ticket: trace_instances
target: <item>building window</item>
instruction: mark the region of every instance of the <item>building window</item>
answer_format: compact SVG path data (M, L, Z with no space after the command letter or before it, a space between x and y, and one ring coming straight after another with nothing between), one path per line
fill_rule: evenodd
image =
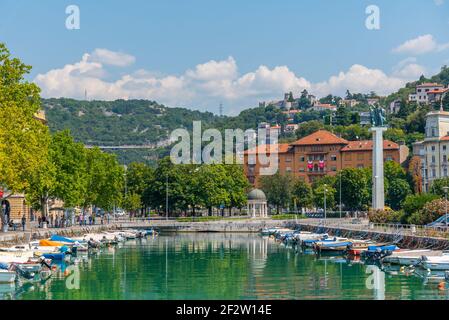
M304 162L305 161L305 157L304 156L300 156L299 159L300 162Z
M444 150L442 151L446 151L446 145L443 145L442 149Z
M286 162L291 162L292 161L291 157L287 157L286 160Z
M362 169L360 168L364 168L364 165L363 164L359 164L358 163L357 168Z
M445 155L443 155L443 162L447 162L447 156Z
M336 166L331 166L331 171L335 171L333 172L337 171L337 170Z
M331 155L331 161L337 161L337 156L335 155Z
M291 167L286 167L286 172L291 172L291 170L292 172Z
M308 158L309 161L313 161L314 160L314 156L313 155L309 155Z
M363 160L364 158L364 154L363 153L359 153L357 156L357 160Z
M443 170L444 174L444 177L447 177L447 168L446 166Z
M386 159L386 161L393 161L393 160L392 156L387 156Z
M432 177L436 177L436 169L432 169Z
M435 150L435 146L432 146L431 149L433 153ZM432 130L433 130L433 129L432 128ZM432 133L432 135L433 135L433 134Z
M436 156L432 155L432 159L431 162L434 163L435 163L435 157Z
M305 171L304 167L300 167L299 170L299 172L304 172Z

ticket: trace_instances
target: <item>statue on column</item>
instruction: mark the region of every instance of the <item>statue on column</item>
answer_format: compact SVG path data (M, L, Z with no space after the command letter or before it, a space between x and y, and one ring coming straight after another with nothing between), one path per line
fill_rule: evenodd
M386 114L385 110L378 105L374 105L376 106L370 106L370 113L371 123L373 127L385 127L387 124L386 118Z

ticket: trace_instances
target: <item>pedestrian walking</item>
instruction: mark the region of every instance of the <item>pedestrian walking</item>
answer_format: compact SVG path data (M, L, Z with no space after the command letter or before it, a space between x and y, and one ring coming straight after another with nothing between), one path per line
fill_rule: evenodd
M21 219L22 226L22 230L25 231L26 219L26 218L25 214L24 214Z

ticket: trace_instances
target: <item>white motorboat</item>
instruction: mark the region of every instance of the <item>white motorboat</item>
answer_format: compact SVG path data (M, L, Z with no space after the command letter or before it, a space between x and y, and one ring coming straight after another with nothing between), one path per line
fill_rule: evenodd
M440 256L430 256L424 255L423 254L421 263L422 267L428 270L449 270L449 254L442 252L444 253Z
M12 283L15 281L16 277L16 272L14 271L0 269L0 283Z
M10 264L11 263L27 263L30 259L30 257L26 256L20 256L10 255L0 254L0 263Z
M428 249L422 249L418 250L400 250L392 252L392 254L383 258L382 262L392 264L410 266L414 266L418 264L422 261L422 256L427 254L431 254L432 250Z

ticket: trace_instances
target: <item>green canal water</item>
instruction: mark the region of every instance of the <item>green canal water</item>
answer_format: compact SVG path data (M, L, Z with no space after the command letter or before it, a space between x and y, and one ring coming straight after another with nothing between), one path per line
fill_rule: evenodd
M198 233L192 234L162 235L158 237L126 242L116 247L104 249L97 254L89 256L78 256L74 265L79 269L79 289L67 287L67 283L74 285L62 271L46 282L14 286L0 285L0 297L4 299L208 299L421 299L449 299L448 289L439 290L437 285L440 281L426 275L407 275L397 270L382 270L376 266L368 266L356 261L347 261L340 257L318 257L312 254L298 253L270 239L250 234L215 234Z

